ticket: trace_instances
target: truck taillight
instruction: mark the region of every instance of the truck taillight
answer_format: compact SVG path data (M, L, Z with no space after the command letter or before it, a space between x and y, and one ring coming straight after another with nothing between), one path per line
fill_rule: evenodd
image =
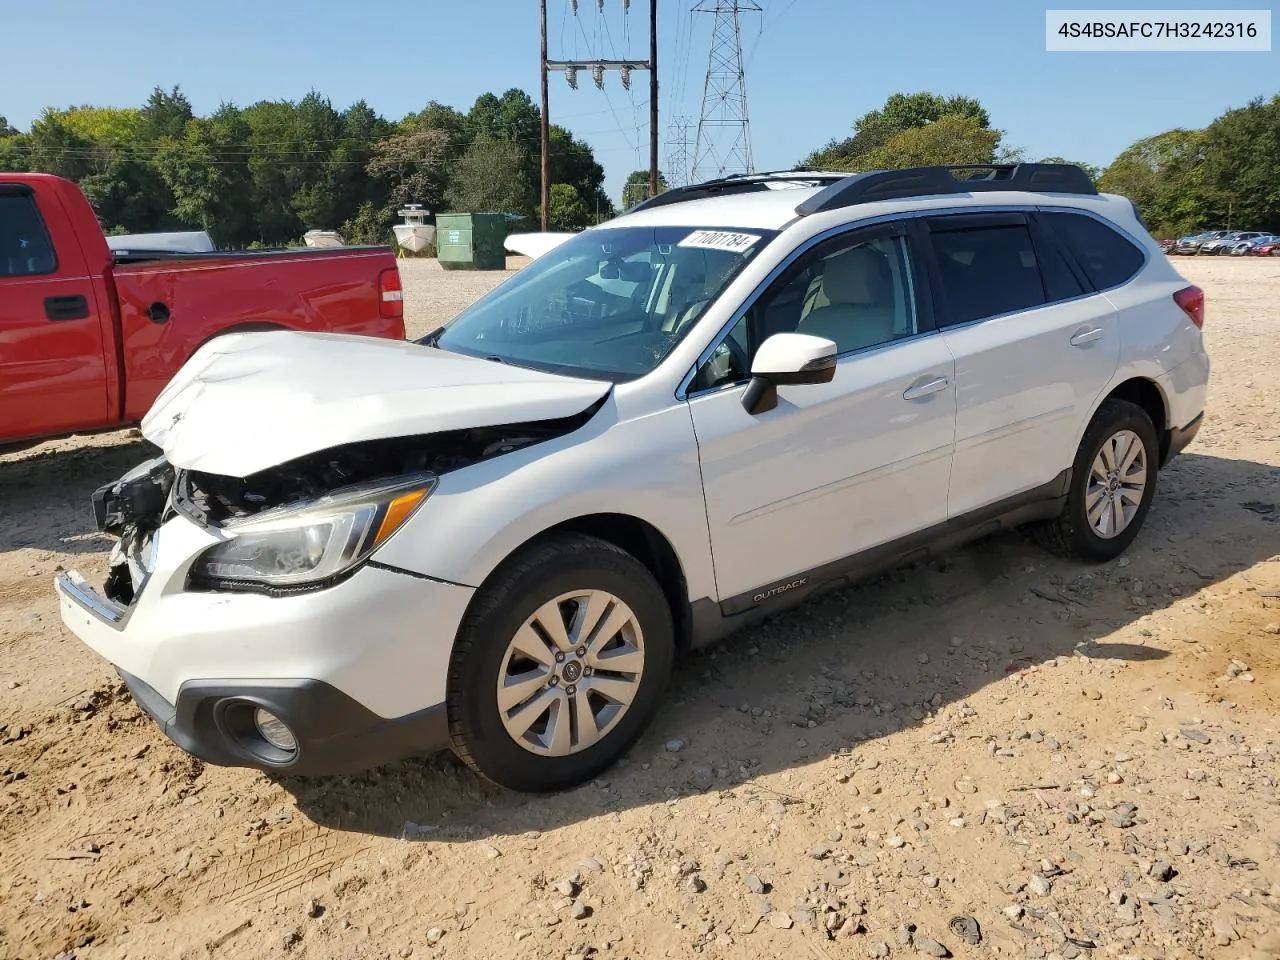
M1193 285L1179 290L1173 294L1173 299L1193 323L1199 328L1203 327L1205 308L1205 300L1203 290L1197 286Z
M379 275L380 307L380 314L383 318L394 319L403 319L403 297L401 280L398 268L391 268L382 271Z

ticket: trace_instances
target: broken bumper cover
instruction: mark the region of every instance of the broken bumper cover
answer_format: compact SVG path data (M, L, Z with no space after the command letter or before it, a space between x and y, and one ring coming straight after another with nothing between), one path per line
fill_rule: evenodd
M133 603L126 606L102 595L76 573L59 574L55 584L65 625L118 670L138 702L179 746L209 762L301 774L349 772L446 746L444 715L445 685L454 638L474 589L368 564L342 582L325 589L279 597L186 589L190 563L214 539L208 530L177 516L158 530L146 578ZM273 752L246 732L244 719L257 707L270 711L288 725L298 744L292 756Z

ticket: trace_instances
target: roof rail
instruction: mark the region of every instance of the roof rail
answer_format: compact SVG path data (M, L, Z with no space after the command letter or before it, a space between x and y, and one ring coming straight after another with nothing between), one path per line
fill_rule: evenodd
M922 167L898 170L876 171L851 175L813 195L797 206L796 211L800 216L881 200L937 195L984 192L1013 191L1097 195L1097 189L1084 170L1073 164L1020 163L1016 164L982 164Z
M660 206L726 194L752 192L769 189L769 183L789 183L808 186L834 185L848 178L847 173L797 170L733 174L700 183L670 189L643 201L624 212L629 213Z

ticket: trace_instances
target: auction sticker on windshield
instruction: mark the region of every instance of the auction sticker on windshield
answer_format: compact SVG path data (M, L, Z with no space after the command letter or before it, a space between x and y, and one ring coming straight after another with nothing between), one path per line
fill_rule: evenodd
M748 251L761 238L757 235L746 233L709 230L698 230L690 234L679 242L678 246L705 249L710 249L736 253Z

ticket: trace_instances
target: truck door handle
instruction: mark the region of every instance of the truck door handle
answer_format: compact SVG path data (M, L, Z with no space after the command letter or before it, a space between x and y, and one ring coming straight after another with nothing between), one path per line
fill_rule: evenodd
M89 316L89 309L87 298L82 295L49 297L44 300L44 305L46 318L51 321L61 321L85 319Z
M1078 332L1071 337L1069 342L1073 346L1080 347L1101 339L1104 335L1103 329L1099 328L1092 328Z
M948 377L938 376L923 382L917 382L903 392L903 398L909 401L923 398L946 389L949 383Z

